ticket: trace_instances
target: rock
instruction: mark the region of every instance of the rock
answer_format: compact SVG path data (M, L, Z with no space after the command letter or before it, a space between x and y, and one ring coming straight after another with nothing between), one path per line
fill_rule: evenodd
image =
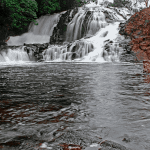
M127 35L125 31L125 27L126 23L120 23L119 26L120 27L119 34L123 35Z
M47 47L48 49L49 43L39 44L33 43L35 44L28 44L24 43L24 47L25 45L24 49L29 55L30 51L31 53L32 51L34 56L38 62L43 61L43 54L42 54L45 49L46 51Z
M126 22L125 27L122 24L119 33L122 34L130 36L130 37L132 40L130 44L131 46L132 51L134 51L136 53L137 57L140 61L146 60L150 60L150 56L148 50L149 52L150 46L149 48L150 36L149 38L150 30L150 26L149 19L150 21L150 16L149 14L150 8L146 8L141 11L136 13Z
M93 13L90 11L88 11L84 19L82 26L82 33L81 31L82 37L86 35L87 27L89 20L89 16ZM92 35L87 35L87 37L90 37Z
M66 11L65 13L61 15L60 19L56 27L54 27L53 33L50 39L50 44L61 44L65 41L66 37L65 38L66 34L65 34L67 30L67 25L72 19L77 12L78 10L76 7L74 10L73 8L72 16L70 16L70 14L71 10Z
M97 147L88 147L83 150L99 150L99 148Z
M101 145L102 146L101 150L132 150L128 148L127 148L124 146L119 144L112 141L106 141L108 140L101 142L100 146Z
M128 135L126 134L125 133L122 141L123 141L127 143L131 141Z
M108 31L106 31L100 36L102 37L106 37L108 33Z
M130 139L126 138L122 138L124 139L121 141L130 142Z
M143 68L144 68L143 72L146 73L150 73L150 61L143 61Z

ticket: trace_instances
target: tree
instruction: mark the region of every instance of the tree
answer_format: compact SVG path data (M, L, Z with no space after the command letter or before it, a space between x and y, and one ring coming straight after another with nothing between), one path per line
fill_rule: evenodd
M60 6L58 0L36 0L38 4L38 7L39 11L38 12L39 16L47 14L50 14L56 11L56 10L60 10Z
M34 0L0 0L0 14L1 12L0 21L1 22L0 24L1 26L5 25L7 27L6 38L8 35L9 30L23 30L24 27L28 26L28 23L32 21L36 22L35 20L37 17L36 13L38 10L37 2Z

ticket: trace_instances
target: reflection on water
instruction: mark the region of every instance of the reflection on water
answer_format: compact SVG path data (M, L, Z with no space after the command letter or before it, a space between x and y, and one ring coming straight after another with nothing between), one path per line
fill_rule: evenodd
M150 86L147 81L149 76L142 74L142 64L114 64L106 63L104 64L94 63L35 63L31 64L13 65L1 65L0 70L0 118L0 147L5 147L9 150L12 146L22 147L19 149L28 149L29 147L33 149L40 147L42 143L53 149L58 149L59 144L63 143L80 145L84 148L93 143L99 142L99 140L111 140L134 150L148 150L150 146L150 132L149 128L150 120L150 94L149 90Z

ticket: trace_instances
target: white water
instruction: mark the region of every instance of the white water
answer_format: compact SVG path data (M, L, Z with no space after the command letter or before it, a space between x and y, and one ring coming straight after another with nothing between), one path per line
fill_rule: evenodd
M78 13L74 16L73 20L68 24L67 28L66 37L66 41L69 42L77 40L81 38L82 38L82 33L83 23L85 19L86 15L88 11L86 11L81 8L80 7ZM85 31L84 36L94 35L94 34L102 28L104 28L106 23L104 14L100 11L91 11L91 15L88 17L88 21L86 26L85 27L86 33Z
M53 29L57 24L59 20L60 16L60 14L54 14L52 15L47 15L43 16L36 20L38 23L38 25L34 25L34 23L32 23L30 24L28 33L26 33L20 36L14 36L16 37L11 36L7 43L7 44L11 46L12 45L18 46L19 45L23 45L24 43L28 44L39 43L48 43L50 40L51 34L52 36Z
M24 47L16 49L13 50L9 49L6 51L1 51L0 56L0 62L4 62L13 63L17 62L21 63L26 61L30 61L32 57L32 52L29 53L29 55L24 51Z
M114 0L98 0L98 5L102 4L106 1L112 2L113 4Z
M118 27L120 22L125 21L124 16L128 19L131 15L129 10L125 8L112 8L114 7L107 8L103 5L104 1L98 0L98 4L92 2L88 4L84 5L84 7L78 8L78 12L75 15L70 23L68 23L66 33L66 38L63 46L61 45L50 45L47 50L43 51L43 59L46 61L78 61L89 62L93 61L100 62L114 62L119 61L119 56L122 50L118 45L118 38L124 39L117 33L119 32ZM49 15L43 16L38 19L37 18L38 26L37 26L32 23L30 24L28 33L26 33L20 36L12 37L11 36L7 43L9 45L23 45L23 43L45 43L50 41L50 37L52 36L54 27L56 26L61 16L63 12L59 14ZM14 50L9 49L8 52L0 52L0 62L7 61L5 62L16 61L28 61L33 60L33 54L28 54L22 48ZM113 44L109 45L110 49L109 52L104 49L105 40L109 40L108 39L112 40ZM115 20L117 21L114 23L106 23L106 17L104 12L105 10L113 22ZM71 47L67 48L69 46L65 43L70 43ZM72 15L73 11L71 11L70 18ZM88 16L85 15L90 12ZM84 26L84 33L82 31ZM119 16L118 12L121 14Z
M67 27L66 38L66 42L70 42L74 41L71 47L67 49L67 45L59 46L54 46L56 45L51 46L43 53L43 57L45 61L65 61L86 62L118 62L120 54L122 51L117 42L118 42L118 38L122 38L123 39L118 33L119 31L118 27L120 22L111 23L107 23L105 18L104 9L110 15L112 19L123 21L125 19L117 13L117 12L112 9L101 7L95 4L96 3L91 3L86 5L85 4L84 8L80 8L72 20L68 25ZM115 42L110 46L110 50L108 53L104 48L104 41L109 39ZM82 33L83 23L89 10L91 11L91 13L88 17L88 19L87 23L85 27L86 29L83 37ZM128 18L127 14L130 12L125 8L121 9L116 9L124 16ZM89 51L88 50L91 44L92 44L93 48ZM74 48L75 52L71 50ZM75 57L75 59L72 58Z
M92 46L91 42L81 40L79 41L74 42L71 46L67 48L67 45L61 46L54 46L56 45L51 46L45 51L43 53L43 57L45 61L72 61L73 58L80 59L80 62L82 58L93 50L93 44Z
M120 48L119 47L118 43L114 43L113 45L110 45L110 52L108 52L103 48L104 42L105 40L109 39L115 42L116 39L117 41L118 35L118 28L119 22L116 22L116 23L108 25L107 27L100 31L93 37L87 40L94 44L95 50L88 55L84 57L83 61L86 62L91 61L102 62L106 62L104 61L110 62L119 61L119 56L121 52L122 49ZM104 52L105 56L103 57L102 55Z

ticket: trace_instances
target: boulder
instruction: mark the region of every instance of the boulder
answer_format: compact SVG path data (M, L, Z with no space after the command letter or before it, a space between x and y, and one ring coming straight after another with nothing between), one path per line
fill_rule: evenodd
M28 44L24 43L24 47L25 45L24 49L28 54L32 51L34 56L37 60L38 61L43 61L43 54L42 56L43 51L47 49L49 45L49 43L39 44L36 43L32 44Z
M140 62L145 60L146 61L150 60L150 52L149 54L150 48L150 29L150 8L146 8L140 11L141 12L136 12L135 14L131 16L129 20L124 23L120 23L120 27L119 34L123 35L126 37L124 38L128 37L132 40L129 43L130 48L136 55L138 61L140 61Z
M69 10L62 14L58 23L56 27L54 27L53 33L50 39L50 44L61 44L65 41L66 37L66 34L65 34L67 30L67 25L73 18L76 13L77 13L78 9L76 8L74 8L72 14L72 16L70 16L71 10Z

